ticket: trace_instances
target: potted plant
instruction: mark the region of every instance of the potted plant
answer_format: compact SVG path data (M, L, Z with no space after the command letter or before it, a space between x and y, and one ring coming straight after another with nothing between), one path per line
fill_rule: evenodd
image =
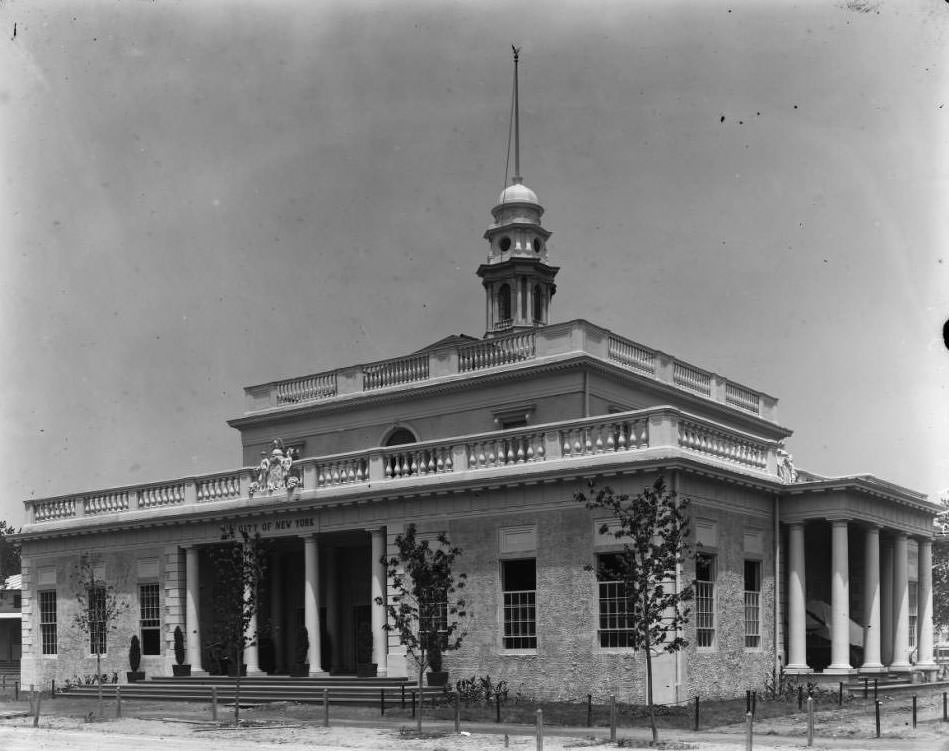
M129 651L129 663L131 671L127 672L127 682L132 683L144 679L145 675L144 671L139 671L141 659L141 651L139 639L137 635L132 635Z
M357 638L357 666L356 664L357 677L375 677L377 674L377 664L372 662L373 642L371 628L368 623L362 622L359 627Z
M304 625L297 632L297 638L295 652L295 665L290 675L300 677L305 677L309 675L309 665L308 661L309 647L309 641L307 629Z
M176 664L172 666L174 676L190 676L191 672L191 664L184 664L185 656L184 638L180 626L176 626L173 634L174 644L174 652Z
M442 650L439 642L435 640L428 650L428 662L430 670L427 674L427 682L429 686L433 686L443 687L447 685L448 676L448 672L442 670Z

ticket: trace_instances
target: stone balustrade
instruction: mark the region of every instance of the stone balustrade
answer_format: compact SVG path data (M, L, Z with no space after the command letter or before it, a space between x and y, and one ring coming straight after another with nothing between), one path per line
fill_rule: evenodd
M418 481L439 476L448 479L459 474L486 471L526 471L527 466L584 459L589 463L621 453L647 452L652 449L672 451L704 461L724 462L745 471L777 476L776 441L760 438L671 407L660 407L425 442L376 448L324 457L312 457L296 460L298 483L292 494L284 490L251 493L256 467L139 486L107 489L76 495L25 501L31 524L155 511L171 507L183 509L230 501L285 499L311 493L318 494L341 487Z
M245 388L247 414L278 408L292 407L385 388L404 386L488 369L573 355L584 355L602 360L645 377L771 421L776 419L776 399L653 349L619 336L583 320L537 327L533 330L499 335L470 343L453 343L415 355Z

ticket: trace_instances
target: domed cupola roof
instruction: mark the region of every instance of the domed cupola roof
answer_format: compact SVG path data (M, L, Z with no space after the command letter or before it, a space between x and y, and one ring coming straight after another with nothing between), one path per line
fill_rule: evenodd
M539 201L535 192L515 178L516 182L504 189L499 198L499 204L512 203L527 203L539 205Z

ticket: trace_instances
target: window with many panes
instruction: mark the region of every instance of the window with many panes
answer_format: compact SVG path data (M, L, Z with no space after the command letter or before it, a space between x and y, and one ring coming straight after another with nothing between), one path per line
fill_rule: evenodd
M537 645L536 626L536 561L532 559L507 560L501 561L501 573L503 597L503 647L507 649L535 649Z
M161 655L160 622L159 585L154 583L141 584L139 589L141 645L142 655Z
M918 616L918 581L908 581L909 627L908 642L909 648L915 648L917 640Z
M39 591L40 629L43 655L55 655L58 651L57 628L57 599L55 590Z
M601 647L633 647L634 643L632 614L623 579L622 554L615 553L597 555L597 569L599 612L599 642Z
M695 591L695 620L697 632L697 647L702 648L713 648L715 643L715 555L700 552L695 559L696 572Z
M106 654L106 618L105 614L106 602L106 591L104 587L93 587L88 590L90 653L102 655Z
M749 649L756 649L761 647L760 604L761 590L761 561L745 560L744 565L744 612L745 634L745 647Z

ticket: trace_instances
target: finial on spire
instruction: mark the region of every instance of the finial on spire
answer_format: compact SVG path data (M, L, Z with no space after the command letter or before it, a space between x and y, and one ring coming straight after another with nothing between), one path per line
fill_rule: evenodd
M515 133L514 156L514 174L511 181L515 184L520 184L522 181L519 164L519 105L518 82L518 65L520 48L512 44L514 64L514 129Z

